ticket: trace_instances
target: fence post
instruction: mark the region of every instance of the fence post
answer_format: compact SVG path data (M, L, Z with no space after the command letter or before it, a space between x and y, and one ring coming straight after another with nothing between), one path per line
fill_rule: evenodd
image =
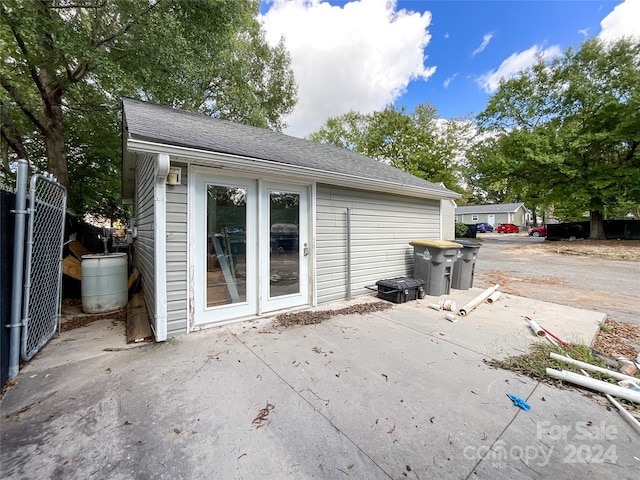
M9 369L8 373L9 379L15 378L18 374L19 370L22 299L24 264L25 218L27 214L26 207L26 201L28 182L28 162L22 159L18 161L15 212L14 248L12 297L11 322L8 326L10 328L9 351Z

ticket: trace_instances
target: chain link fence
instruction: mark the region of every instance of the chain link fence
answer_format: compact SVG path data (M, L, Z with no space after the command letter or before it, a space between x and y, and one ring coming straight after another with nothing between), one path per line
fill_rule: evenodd
M64 239L66 196L66 189L49 176L35 175L31 177L30 190L29 219L27 235L24 290L23 299L23 316L24 320L21 345L21 358L25 361L30 360L55 334L59 323L62 270L62 255Z

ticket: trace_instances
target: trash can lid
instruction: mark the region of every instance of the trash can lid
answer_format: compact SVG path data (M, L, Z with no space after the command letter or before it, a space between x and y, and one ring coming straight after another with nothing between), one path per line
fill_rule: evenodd
M481 247L482 245L483 244L479 242L475 242L467 240L456 240L453 242L458 243L465 247Z
M458 249L463 247L459 243L443 240L414 240L410 242L410 245L415 246L420 246L438 248L454 248Z

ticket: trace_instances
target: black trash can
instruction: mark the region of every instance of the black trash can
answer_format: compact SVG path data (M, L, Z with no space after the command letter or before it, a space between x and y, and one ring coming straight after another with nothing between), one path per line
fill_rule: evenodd
M475 264L478 252L482 244L477 242L462 240L456 240L455 243L459 243L463 247L460 251L459 257L457 261L454 265L452 277L451 287L455 289L463 290L472 289L474 277Z
M454 242L439 240L415 240L409 243L414 247L414 260L415 264L414 273L414 278L424 279L426 295L437 296L450 293L453 266L457 258L459 250L464 247L459 244Z

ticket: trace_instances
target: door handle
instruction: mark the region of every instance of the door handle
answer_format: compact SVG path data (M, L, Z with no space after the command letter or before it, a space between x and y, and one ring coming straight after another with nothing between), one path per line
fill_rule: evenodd
M309 248L307 243L304 243L303 252L304 256L308 256L309 254Z

